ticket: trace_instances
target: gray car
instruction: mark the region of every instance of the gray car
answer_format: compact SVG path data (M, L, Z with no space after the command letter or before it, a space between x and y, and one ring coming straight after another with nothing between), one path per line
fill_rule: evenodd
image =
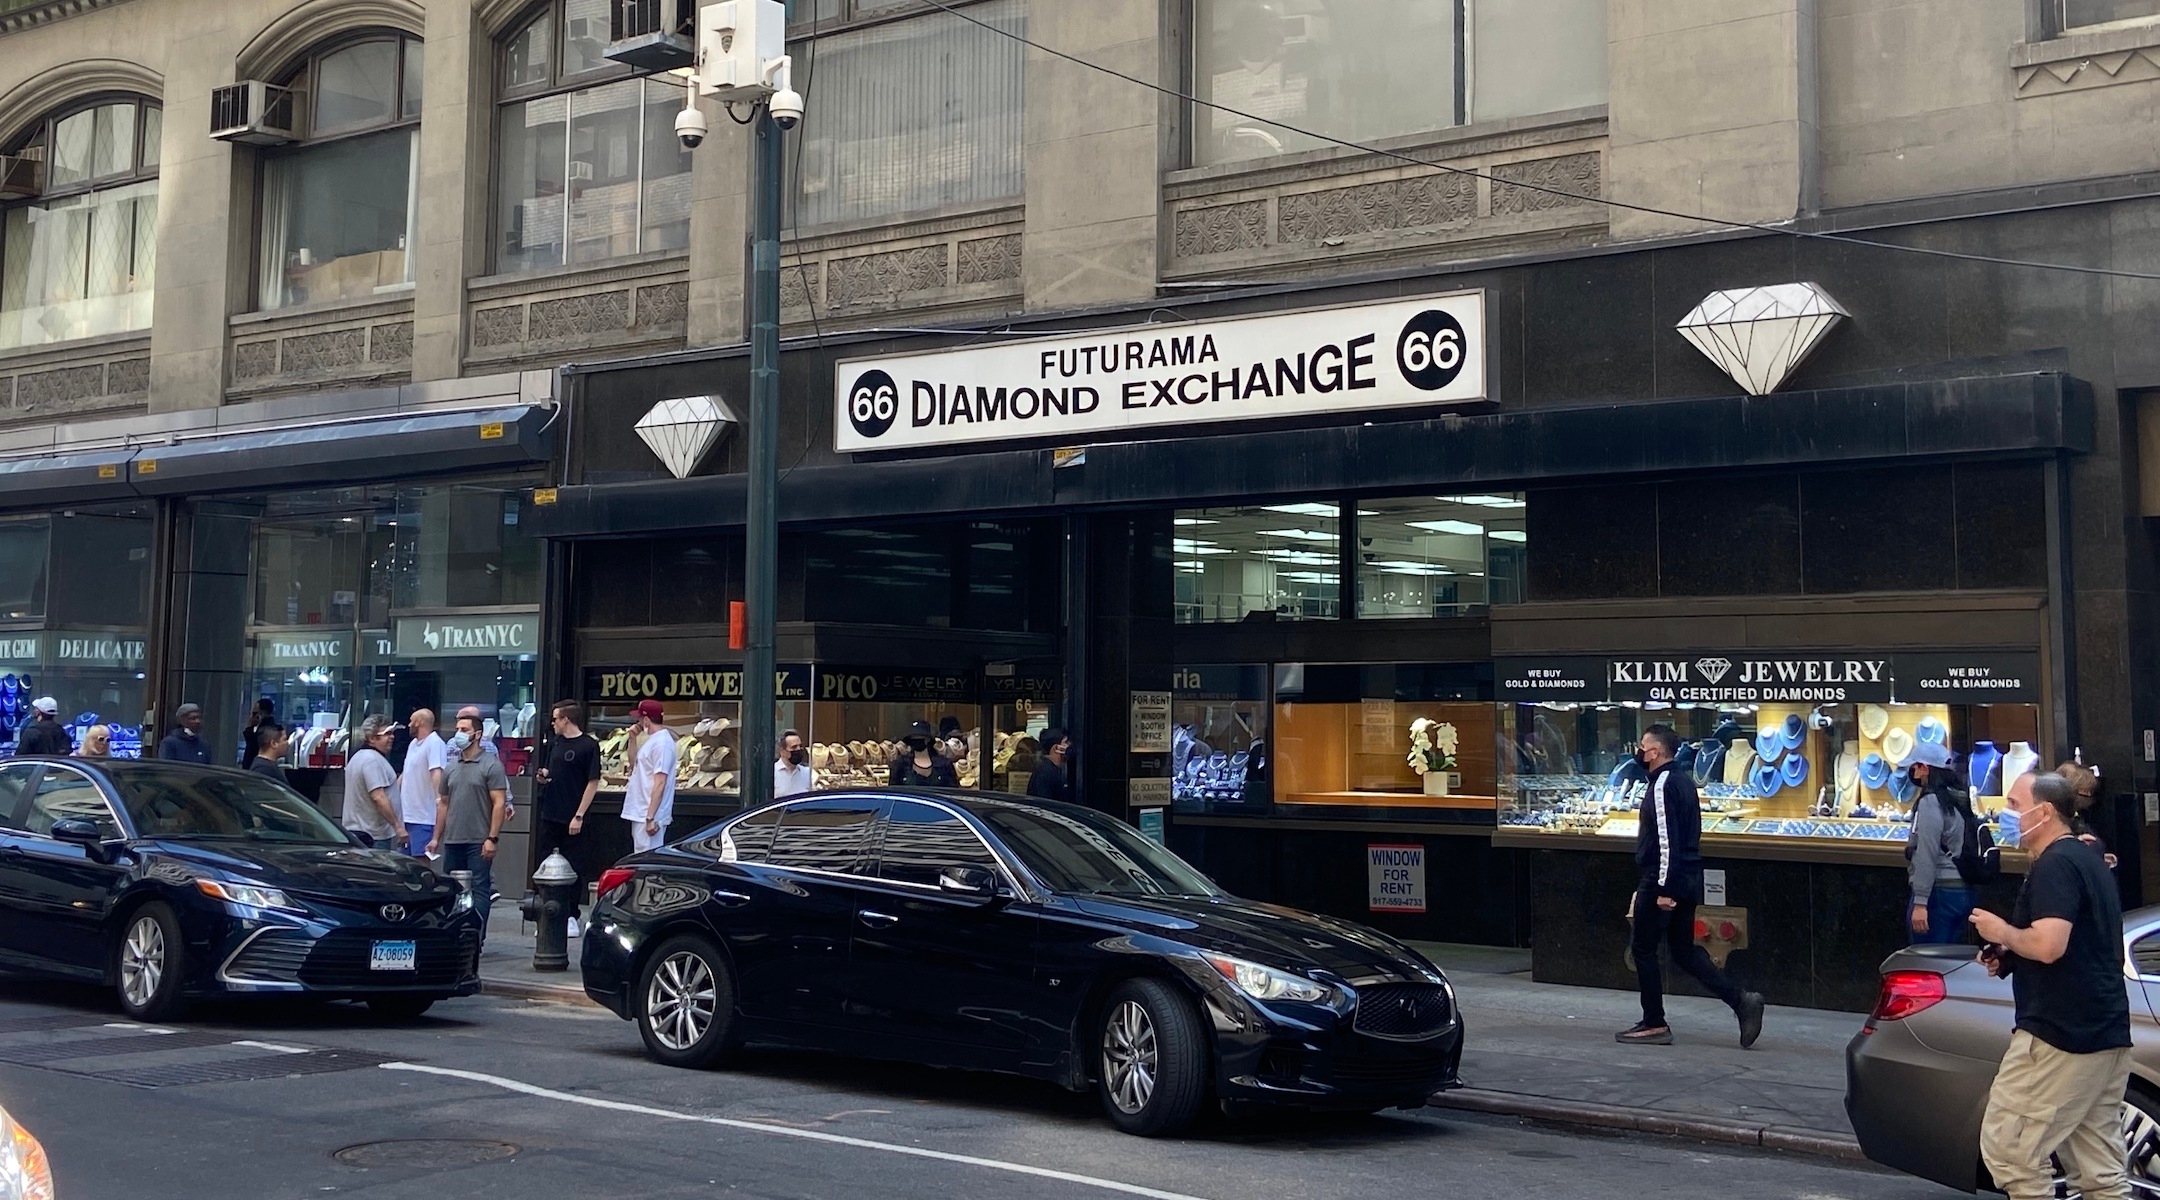
M1992 978L1975 959L1974 945L1910 946L1885 959L1878 1006L1847 1048L1849 1118L1863 1152L1874 1162L1969 1192L1993 1186L1979 1155L1979 1130L1990 1086L2013 1031L2013 999L2009 980ZM2125 971L2134 1046L2132 1074L2124 1108L2128 1176L2133 1195L2160 1200L2160 983L2160 906L2125 914Z

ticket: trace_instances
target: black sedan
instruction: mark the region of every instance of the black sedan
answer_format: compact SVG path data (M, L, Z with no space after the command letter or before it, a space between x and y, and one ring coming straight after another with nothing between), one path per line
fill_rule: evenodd
M1046 1078L1076 1091L1095 1088L1110 1119L1127 1132L1154 1136L1187 1127L1209 1102L1260 1102L1363 1111L1423 1105L1434 1091L1455 1086L1464 1033L1448 980L1417 952L1359 925L1233 897L1130 826L1087 808L999 794L920 792L819 793L741 815L606 871L582 946L585 991L639 1027L651 1058L687 1068L720 1062L751 1041Z
M414 1018L440 998L477 992L482 919L468 893L418 859L362 847L297 793L265 777L241 771L168 762L31 758L0 763L0 966L115 986L122 1008L141 1020L169 1019L193 997L291 994L363 1000L383 1016Z

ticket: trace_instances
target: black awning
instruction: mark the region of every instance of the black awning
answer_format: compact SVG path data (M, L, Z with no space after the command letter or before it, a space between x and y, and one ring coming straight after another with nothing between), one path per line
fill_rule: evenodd
M111 449L0 460L0 508L51 508L131 499L137 494L129 483L127 465L136 452L129 449Z
M253 431L137 449L128 468L134 492L144 495L169 495L358 483L461 471L514 468L548 460L547 426L554 410L529 405L491 409L415 413L386 418Z
M1048 449L997 450L951 457L856 463L795 470L781 479L778 504L781 521L802 524L1237 502L1267 496L1401 493L1688 472L1989 456L2040 456L2091 451L2094 415L2089 387L2062 373L2040 372L1732 397L1705 397L1543 408L1317 428L1279 429L1089 446L1084 465L1058 470ZM733 475L557 488L556 503L534 508L530 524L544 537L587 537L741 526L745 519L745 476Z

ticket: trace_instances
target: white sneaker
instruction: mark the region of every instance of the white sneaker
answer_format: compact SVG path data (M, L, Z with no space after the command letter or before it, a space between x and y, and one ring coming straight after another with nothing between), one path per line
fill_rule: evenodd
M577 918L573 917L568 919L567 934L568 938L578 938L581 934L580 924Z

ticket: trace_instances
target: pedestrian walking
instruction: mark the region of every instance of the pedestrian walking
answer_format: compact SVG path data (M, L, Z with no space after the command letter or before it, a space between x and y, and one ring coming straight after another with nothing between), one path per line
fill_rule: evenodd
M640 701L635 708L639 741L634 754L634 761L626 786L622 817L630 823L634 849L641 852L663 845L676 793L678 748L675 736L662 722L666 711L660 701L649 699Z
M1042 748L1042 753L1027 785L1026 794L1033 797L1070 802L1073 798L1067 767L1074 746L1070 737L1062 728L1050 727L1044 731L1039 743Z
M96 724L85 730L82 741L73 752L76 757L91 758L110 758L110 727L102 724Z
M508 779L499 757L485 752L481 745L481 718L461 716L448 746L450 752L443 770L443 789L438 799L434 838L426 852L442 856L442 872L470 871L472 892L484 923L493 900L492 865L498 850L502 828L508 817Z
M195 703L183 703L175 711L176 726L158 743L156 757L161 760L191 762L209 766L213 761L209 744L200 735L203 718L202 709Z
M546 762L535 775L539 786L536 861L544 861L549 854L559 850L574 864L577 856L570 851L584 833L587 816L600 784L600 754L597 742L583 729L584 713L580 704L565 699L551 706L552 737L548 745Z
M814 788L814 777L809 762L809 755L802 736L798 730L788 729L780 736L775 765L773 799L780 799L809 792Z
M436 731L437 719L433 710L418 707L409 714L407 725L411 735L398 783L400 814L405 828L409 852L416 857L426 857L428 844L433 840L437 809L442 789L447 746Z
M247 723L244 729L242 750L239 762L242 767L250 767L259 755L260 730L264 722L273 719L274 703L269 697L262 697L255 701Z
M2118 857L2109 851L2106 842L2095 830L2088 815L2097 800L2102 777L2097 766L2089 766L2077 760L2069 760L2054 768L2072 787L2075 794L2076 815L2072 827L2073 832L2088 846L2101 855L2105 865L2112 870L2118 866Z
M46 696L31 701L32 719L19 730L16 751L17 756L24 757L35 755L67 756L73 752L73 741L67 730L58 722L59 706L54 697Z
M1909 778L1920 791L1912 809L1913 821L1907 847L1909 890L1907 917L1909 941L1913 944L1949 944L1964 937L1977 895L1960 866L1960 858L1970 852L1966 841L1978 833L1969 795L1950 763L1949 750L1938 742L1916 741L1913 759L1908 765Z
M282 759L290 744L289 734L283 725L273 718L265 717L257 726L254 740L255 754L245 768L249 771L288 785L289 781L282 765Z
M1658 958L1660 946L1665 946L1675 966L1694 976L1733 1009L1739 1023L1741 1047L1751 1047L1760 1035L1764 1006L1761 994L1742 991L1694 940L1695 911L1702 899L1701 816L1699 796L1691 773L1675 768L1674 758L1681 740L1670 726L1653 723L1639 738L1637 759L1648 777L1648 794L1639 811L1635 858L1639 880L1628 911L1633 924L1632 943L1643 1015L1639 1023L1615 1035L1621 1043L1668 1045L1674 1041L1663 1005L1663 980Z
M959 784L957 773L950 760L938 752L932 729L927 721L917 720L911 726L905 740L905 750L892 763L889 772L889 783L891 787L937 788L957 788Z
M399 811L392 796L397 776L386 755L394 743L394 730L388 717L375 713L364 718L355 734L362 747L349 756L344 767L345 791L341 825L368 847L403 845L406 837L399 818Z
M2031 865L2008 920L1982 909L1969 918L1984 943L1978 957L1994 976L2011 978L2016 1028L1991 1088L1981 1128L1981 1156L1993 1180L2013 1200L2044 1200L2055 1195L2050 1156L2063 1160L2070 1182L2088 1200L2126 1200L2121 1109L2129 1074L2131 1037L2124 977L2122 916L2116 887L2098 853L2072 833L2077 797L2072 783L2052 771L2015 779L2006 798L2005 832L2031 855Z

